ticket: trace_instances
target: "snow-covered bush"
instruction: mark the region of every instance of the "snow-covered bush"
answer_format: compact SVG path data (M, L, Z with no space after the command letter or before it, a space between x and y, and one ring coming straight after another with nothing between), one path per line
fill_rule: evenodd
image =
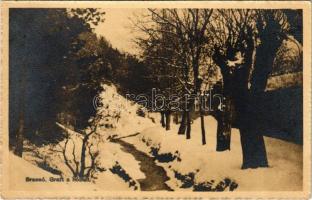
M104 168L101 167L98 157L99 157L99 151L98 144L103 140L97 129L100 124L100 120L106 116L99 114L96 116L89 120L90 125L87 129L79 132L70 131L69 129L59 124L64 130L65 136L66 134L64 141L54 146L52 146L51 151L60 153L66 166L71 172L73 177L76 178L88 180L90 178L95 178L95 173L98 172L104 171Z

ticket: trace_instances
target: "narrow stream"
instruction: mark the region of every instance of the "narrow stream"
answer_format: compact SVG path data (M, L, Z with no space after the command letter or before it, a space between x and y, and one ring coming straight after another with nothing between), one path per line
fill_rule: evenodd
M135 148L135 146L120 139L115 139L111 141L121 145L124 152L129 153L133 155L138 162L139 160L140 169L145 175L146 179L138 179L138 181L140 185L142 191L152 191L163 190L172 191L172 190L165 182L170 179L167 175L165 170L154 162L153 158L143 152L140 151Z

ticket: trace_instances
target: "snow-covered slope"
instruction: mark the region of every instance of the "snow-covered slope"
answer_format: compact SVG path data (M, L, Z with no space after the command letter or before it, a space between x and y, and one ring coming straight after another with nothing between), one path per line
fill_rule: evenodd
M135 144L137 148L148 153L151 149L141 140L148 141L155 147L160 147L159 153L166 153L170 152L174 155L177 150L181 161L176 160L168 163L160 163L167 169L167 173L171 176L170 186L178 189L179 184L174 179L173 171L177 171L182 174L198 171L195 176L195 182L203 182L213 180L218 181L225 178L229 178L239 184L237 190L244 191L273 191L302 190L302 146L276 139L265 137L266 148L270 167L264 168L241 170L242 156L239 131L236 129L232 129L231 151L219 152L215 151L216 143L216 121L211 116L206 116L205 120L207 143L204 147L201 143L200 120L195 120L192 129L192 139L186 140L184 135L177 135L178 126L174 126L170 131L166 131L158 125L144 130L135 138L128 138L127 141Z
M110 171L116 164L122 167L132 179L136 180L144 178L144 174L139 169L140 167L138 163L131 154L122 151L120 145L109 141L109 136L120 137L126 135L135 133L154 124L150 119L139 117L136 113L139 106L128 100L117 93L115 86L104 85L104 91L101 95L103 106L98 108L98 112L101 112L105 115L114 116L119 115L118 119L115 117L104 117L99 123L98 134L90 137L89 142L93 144L92 151L99 151L99 155L97 159L99 166L106 170L103 172L98 172L96 175L96 179L92 180L95 186L103 190L134 190L134 187L129 188L129 183L125 182L122 178ZM24 152L24 158L28 161L34 164L43 162L50 168L58 171L66 178L71 178L73 174L65 163L64 156L62 152L64 150L66 139L54 145L46 145L41 147L37 147L27 142L25 145L30 151ZM68 135L68 141L66 144L66 156L70 163L74 168L74 159L80 161L82 142L83 136L80 134L66 127L61 124L57 123ZM87 151L86 154L86 165L89 166L91 162ZM104 124L109 124L109 127L101 126ZM135 184L139 189L139 183ZM72 156L74 151L75 158Z
M125 136L139 132L144 129L151 126L155 125L152 120L147 117L141 117L136 114L138 110L141 106L126 98L118 93L116 87L113 85L103 85L104 90L100 96L102 100L102 106L98 108L100 112L108 113L106 112L114 113L118 113L119 117L112 119L114 128L108 128L102 127L102 133L107 136L112 135ZM147 116L149 114L146 112ZM105 120L107 119L102 119Z
M79 182L52 182L48 179L53 178L60 178L60 176L55 175L48 172L40 168L21 158L16 156L12 152L9 155L9 172L10 176L9 181L9 185L10 189L15 190L29 190L33 191L38 190L48 190L52 191L62 190L87 190L92 191L99 190L97 186L91 183ZM26 182L26 177L31 178L44 178L46 182Z
M100 138L93 138L92 140L99 151L99 164L106 170L97 174L97 178L87 185L84 189L99 190L135 190L110 170L117 164L122 167L135 182L139 189L138 179L144 179L146 174L140 172L140 164L131 153L122 150L122 146L109 140L109 136L117 138L123 137L123 140L132 144L139 150L151 156L151 146L158 149L158 154L170 154L180 158L163 163L156 161L159 166L163 166L170 178L167 183L173 190L182 190L181 181L176 177L177 173L183 175L194 173L194 183L201 183L214 180L216 184L227 178L238 184L237 190L244 191L277 191L298 190L302 189L302 146L271 138L265 137L266 146L270 167L268 168L241 170L242 156L239 133L238 129L232 129L231 151L215 152L216 142L216 134L217 124L214 118L210 116L205 117L206 136L207 144L203 147L201 143L200 120L196 119L192 125L192 135L190 140L186 140L184 135L177 135L178 126L172 123L170 132L160 126L160 113L146 113L145 117L137 116L138 105L119 95L114 86L103 85L105 90L101 95L103 102L103 106L98 108L99 112L118 113L118 119L109 119L113 127L99 127ZM37 147L27 145L34 150L24 153L24 159L33 163L38 159L35 152L40 154L50 166L60 171L64 177L73 176L65 164L62 154L51 150L51 146ZM32 188L31 184L24 184L23 177L33 175L31 167L38 170L38 175L47 176L52 175L12 155L11 165L25 167L19 175L14 175L13 180L17 180L21 185L13 187ZM67 152L68 158L72 159L73 144L75 144L78 158L80 154L81 138L78 133L68 130L70 141ZM53 190L59 187L66 187L78 189L85 183L76 183L56 184L50 183ZM57 145L53 146L52 149L64 146L64 140ZM43 187L41 183L37 187Z

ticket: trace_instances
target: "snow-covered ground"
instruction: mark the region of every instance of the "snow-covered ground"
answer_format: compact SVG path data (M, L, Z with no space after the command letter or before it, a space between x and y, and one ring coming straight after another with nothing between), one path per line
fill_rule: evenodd
M126 141L135 144L137 148L148 153L151 146L160 147L159 154L171 152L173 155L177 150L181 161L176 160L168 163L160 163L164 166L171 178L170 186L175 188L180 185L174 178L173 170L177 171L184 175L190 172L195 172L195 182L203 182L213 180L217 183L224 178L229 178L238 184L237 190L244 191L273 191L302 190L302 146L294 144L273 138L265 137L266 148L270 167L264 168L241 170L242 156L239 131L232 128L231 151L219 152L215 151L216 143L216 122L211 116L206 116L205 120L207 145L201 145L200 119L195 120L192 129L192 135L190 140L186 140L184 135L177 135L178 126L172 126L172 130L168 131L158 126L148 128L141 132L141 134L135 137L127 138ZM152 143L149 147L142 140Z
M14 155L14 154L10 153L9 156L9 164L10 162L9 171L10 176L9 181L9 185L10 189L15 190L22 190L26 191L28 190L32 191L37 190L69 190L67 191L74 190L83 190L94 191L99 190L98 186L89 183L81 182L74 182L76 183L68 182L51 182L48 180L52 177L53 178L60 178L60 176L55 175L44 170L28 162L21 158ZM26 177L33 178L40 178L44 177L47 182L26 182ZM113 179L115 176L110 177Z
M100 151L98 159L100 164L98 165L105 170L104 171L96 173L96 178L87 183L75 182L70 181L66 186L77 188L83 190L100 190L113 191L134 190L134 187L129 187L129 183L125 182L122 178L112 173L110 169L111 169L118 164L124 168L129 176L134 180L144 178L144 174L140 171L138 162L130 155L121 150L119 145L105 140L102 140L97 147ZM47 166L61 172L61 176L53 175L55 177L71 178L73 176L70 170L66 165L62 153L54 150L60 150L64 143L64 140L57 145L50 145L39 148L37 148L36 152L33 150L24 153L23 158L34 164L45 162ZM80 160L81 148L81 139L73 131L66 150L67 157L73 167L74 166L72 153L73 149L73 145L75 142L75 152L76 160ZM35 173L31 170L28 170L28 166L20 165L18 166L26 173L16 177L33 177ZM85 164L90 165L90 160L88 156ZM53 174L49 173L41 176L49 177ZM28 144L28 148L33 148L35 147ZM136 182L135 186L139 188L139 184ZM79 185L85 185L88 187L79 187ZM12 162L14 166L16 162L14 159ZM30 164L33 168L37 168L35 166ZM45 171L38 168L38 170ZM39 159L37 155L41 157Z
M200 120L196 119L192 125L192 135L190 140L186 140L184 135L177 135L178 125L172 124L170 132L160 126L160 115L156 113L146 113L145 117L138 116L137 111L140 106L129 101L118 94L115 87L104 85L105 90L101 95L103 102L103 106L99 108L99 112L109 112L112 116L117 114L118 118L104 118L100 124L112 123L112 126L104 126L100 125L98 137L94 137L90 142L95 143L94 148L99 151L98 161L105 170L96 174L96 178L87 183L69 183L59 184L51 183L50 189L56 189L60 187L66 187L78 189L105 190L109 191L116 190L131 190L140 189L139 180L145 179L146 175L140 171L140 162L129 152L125 152L120 144L110 141L108 137L124 137L123 141L133 144L137 150L144 152L149 156L153 156L151 152L152 147L159 149L158 154L169 154L179 158L169 162L155 162L164 168L170 178L166 184L174 190L191 190L191 187L181 188L182 183L176 174L185 175L194 172L194 184L197 184L214 180L214 185L227 178L239 185L235 191L269 191L302 190L302 146L276 139L265 137L265 141L270 167L268 168L241 170L242 154L238 129L232 129L231 151L215 152L216 142L216 120L210 116L205 116L205 122L207 143L205 146L201 145ZM63 156L59 150L63 147L65 141L61 141L58 145L38 147L28 143L26 145L30 150L25 152L23 156L24 160L12 155L10 165L18 167L21 174L13 175L13 180L36 174L40 176L56 176L24 161L26 160L34 164L45 163L50 167L60 172L63 177L69 177L73 175L65 164ZM75 132L68 130L70 141L66 152L69 159L73 159L72 154L74 144L78 160L81 150L81 136ZM136 184L131 186L119 176L110 170L115 166L120 166ZM20 179L21 185L16 187L34 187ZM91 164L89 159L86 164ZM9 168L15 171L15 167ZM155 123L150 120L154 119Z

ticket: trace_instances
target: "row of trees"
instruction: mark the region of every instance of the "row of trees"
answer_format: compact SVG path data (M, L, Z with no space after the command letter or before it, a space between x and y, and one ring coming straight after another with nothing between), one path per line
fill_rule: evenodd
M10 140L10 146L20 157L23 152L23 142L25 138L37 144L56 142L63 139L64 135L60 134L55 122L72 125L77 132L87 139L83 144L82 149L87 149L89 134L86 130L95 128L99 124L93 124L91 119L98 117L92 101L102 90L102 83L115 83L121 93L150 94L152 88L156 88L167 98L170 94L199 96L217 74L222 74L224 112L212 112L218 122L217 136L218 134L217 151L230 150L230 136L232 126L240 129L243 154L243 168L267 166L266 154L262 134L257 130L256 122L249 116L258 116L253 107L257 102L256 97L264 91L268 77L276 59L276 54L282 54L281 47L284 40L293 40L300 46L302 42L302 13L298 10L231 10L191 9L149 9L145 15L135 21L135 27L144 35L135 40L142 51L140 59L112 48L105 38L97 37L93 32L93 27L104 20L104 12L94 9L10 9ZM185 134L188 140L191 136L191 115L194 111L195 99L187 100L178 98L182 105L181 120L178 134ZM200 111L202 143L206 144L204 118L205 112L201 109L204 102L198 101ZM168 105L161 111L165 117L163 123L166 128L170 129L170 116L173 111ZM74 170L76 176L86 176L86 168L82 163L87 151L81 151L81 170Z
M268 165L263 136L257 128L257 110L253 108L257 101L257 96L264 92L268 78L273 68L276 56L282 45L283 41L291 40L300 46L302 42L302 22L295 19L302 19L302 10L270 10L230 9L151 9L135 21L135 28L143 34L136 41L141 50L142 59L150 69L150 77L156 81L155 86L166 95L174 93L200 96L204 91L204 83L215 77L219 72L222 76L222 84L224 112L212 112L218 122L217 137L217 151L230 150L231 127L235 127L240 130L243 155L243 163L242 168L267 167ZM196 101L192 98L183 109L181 122L178 134L185 134L188 140L191 136L191 119L190 114ZM203 103L200 99L198 102L200 110L202 144L206 144L205 134L204 113L201 104ZM165 113L170 113L170 108L166 108ZM302 57L298 56L299 64ZM302 68L302 60L299 68Z

